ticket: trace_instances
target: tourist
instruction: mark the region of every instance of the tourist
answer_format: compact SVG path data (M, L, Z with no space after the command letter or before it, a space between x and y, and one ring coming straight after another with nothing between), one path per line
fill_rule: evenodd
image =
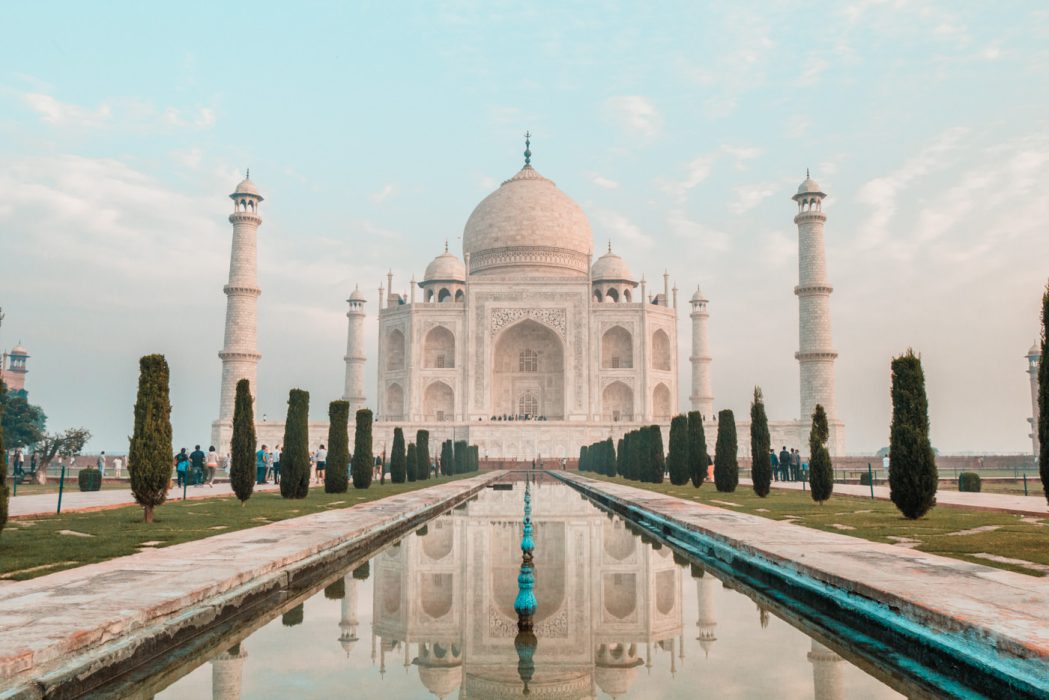
M222 467L227 476L231 473L232 461L231 455L228 451L223 458L222 463Z
M885 473L885 477L887 480L889 476L890 466L890 457L887 452L883 457L882 461L883 467Z
M325 474L326 458L327 452L324 444L321 444L315 454L316 474L317 483L324 483Z
M778 473L779 465L778 459L774 449L770 448L769 453L769 457L770 469L773 480L779 481L779 477Z
M23 456L21 448L19 448L14 451L13 463L14 467L14 472L16 475L24 473L23 468Z
M800 451L792 448L791 467L793 475L793 479L797 481L801 479L801 464Z
M280 481L281 473L282 447L281 445L276 445L271 455L273 480L275 484L279 485Z
M104 477L105 475L106 459L104 450L98 456L96 465L99 471L101 476ZM35 468L31 470L35 472ZM35 457L35 451L34 453L34 459Z
M121 457L116 457L113 459L114 475L117 478L121 478L122 474L123 461Z
M262 484L266 483L266 473L269 454L267 450L267 446L264 443L256 453L256 468L257 484Z
M192 484L196 487L202 485L206 455L200 448L199 443L190 455L190 460L192 472Z
M787 450L785 444L779 454L779 470L781 481L789 481L789 470L791 458L790 454Z
M210 446L206 458L206 478L205 483L211 488L213 488L216 473L218 466L219 456L214 446Z
M177 480L177 485L182 488L187 482L187 473L190 461L185 448L181 448L180 452L175 456L175 464Z

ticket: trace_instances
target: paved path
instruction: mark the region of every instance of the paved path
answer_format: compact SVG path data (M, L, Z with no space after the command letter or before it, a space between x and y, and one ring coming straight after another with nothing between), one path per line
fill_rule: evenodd
M67 482L62 501L62 512L82 512L102 510L134 505L135 501L130 489L110 489L91 492L79 492L75 480L71 487ZM57 509L58 494L54 493L18 496L10 499L9 514L11 518L28 518L55 514ZM187 498L191 500L201 498L224 497L232 496L233 492L229 482L216 483L214 487L189 487L186 491ZM182 499L184 493L180 487L169 491L168 496L169 501L177 501ZM255 486L256 492L275 491L280 488L272 484Z
M1042 495L1034 496L1010 495L1006 494L961 492L940 489L937 493L937 505L956 507L966 507L1044 516L1049 515L1049 505ZM834 483L834 493L869 498L871 493L870 486ZM772 482L772 488L802 490L801 482ZM889 488L885 486L874 486L875 499L890 500ZM740 483L751 487L750 479L740 479Z
M912 550L740 513L621 484L595 480L560 471L554 475L577 484L585 491L596 492L628 507L655 514L731 547L742 558L756 556L788 580L798 572L850 594L850 599L875 601L936 634L961 639L958 649L979 659L999 659L1049 694L1049 578L1034 577Z
M201 542L190 542L88 565L29 580L0 584L0 697L19 697L18 690L32 681L43 694L82 673L112 672L148 640L171 638L214 621L217 613L265 593L294 587L300 573L319 563L335 564L349 553L364 554L406 521L432 516L476 493L505 472L489 472L476 477L448 482L352 507L298 517L247 530L218 535Z

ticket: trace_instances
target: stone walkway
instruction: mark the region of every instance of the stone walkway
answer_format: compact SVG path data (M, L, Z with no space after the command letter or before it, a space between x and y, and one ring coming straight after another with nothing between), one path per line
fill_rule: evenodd
M80 492L74 482L71 489L67 488L62 496L62 513L97 511L134 505L135 501L130 489L111 489L92 492ZM36 517L55 514L59 495L54 493L18 496L9 499L9 515L12 519ZM202 498L229 497L234 494L229 482L217 482L213 488L205 486L196 487L190 486L186 491L186 495L189 500ZM168 501L182 501L183 491L180 487L168 491ZM255 492L278 491L279 486L268 484L255 486Z
M979 493L937 490L937 505L952 507L964 507L1045 516L1049 515L1049 505L1043 495L1029 496L988 493ZM834 493L838 494L870 498L872 488L868 486L834 483ZM772 488L802 490L802 482L772 482ZM875 499L890 500L889 486L874 486ZM740 479L740 483L750 487L752 482L748 479Z
M432 516L478 492L504 472L491 472L470 478L448 482L352 507L299 517L249 529L88 565L25 581L6 583L0 589L0 698L15 696L30 683L45 692L89 670L116 669L149 639L177 637L180 630L195 629L212 621L218 613L261 594L287 588L300 572L319 562L337 562L349 552L370 549L391 529L404 526L406 520Z
M616 483L592 480L575 474L556 473L559 477L628 506L653 514L731 546L732 550L759 557L787 577L800 573L863 600L874 601L900 613L919 626L960 640L960 646L979 659L1000 659L1049 694L1049 578L1034 577L842 535L835 534L698 503Z

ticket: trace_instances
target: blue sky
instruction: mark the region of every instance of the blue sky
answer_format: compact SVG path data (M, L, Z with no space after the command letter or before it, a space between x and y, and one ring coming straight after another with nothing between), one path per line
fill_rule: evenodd
M31 351L29 388L57 428L84 424L95 433L94 449L125 450L140 354L163 351L172 363L176 443L205 442L216 411L230 232L227 196L248 166L266 199L260 233L259 410L281 416L289 387L310 389L317 419L342 391L345 298L358 282L371 300L388 266L401 290L450 239L452 250L474 205L520 166L523 131L533 131L534 165L585 208L601 250L609 239L636 272L656 281L666 267L687 297L699 282L710 300L715 404L745 414L754 383L762 385L774 419L797 414L797 251L791 197L807 166L828 193L827 251L838 362L838 401L851 453L888 443L888 360L912 345L926 360L934 443L944 451L1028 449L1029 392L1023 355L1037 334L1039 297L1049 272L1049 12L1042 3L1009 3L1008 12L982 4L895 1L842 3L477 3L267 4L24 3L5 8L6 37L0 48L0 235L4 257L0 302L7 314L0 345L22 340ZM688 318L680 323L681 357L687 357ZM366 348L375 347L373 302ZM375 368L370 361L366 376L372 397Z

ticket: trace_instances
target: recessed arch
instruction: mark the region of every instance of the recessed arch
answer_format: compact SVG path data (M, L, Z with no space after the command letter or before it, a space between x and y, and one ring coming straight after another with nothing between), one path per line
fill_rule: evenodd
M606 293L606 297L610 302L615 303L619 303L619 293L617 289L613 288L609 288Z
M666 371L671 371L671 348L668 334L663 329L658 329L653 333L652 340L652 365L654 369Z
M633 391L628 385L621 381L615 381L606 386L602 393L602 415L605 420L619 421L621 420L633 420Z
M438 303L447 302L452 297L450 290L447 288L442 287L438 293Z
M391 383L386 389L385 416L386 420L402 420L404 416L404 394L403 389L399 383Z
M454 402L454 392L449 385L442 381L434 381L426 387L424 394L424 414L429 420L442 421L453 420L455 407Z
M601 346L601 368L606 369L633 368L633 341L632 334L622 326L616 324L602 335Z
M428 368L434 368L439 369L455 367L455 337L449 329L443 326L436 326L425 335L423 346L423 367Z
M445 616L451 610L454 600L453 574L449 573L431 573L419 575L424 579L421 583L420 588L422 592L422 609L432 619L439 619Z
M603 303L603 297L602 293L600 289L595 289L593 294L594 296L594 301L597 303Z
M403 333L400 329L393 329L387 333L384 351L386 356L386 369L392 371L403 370L405 365L405 337Z
M632 291L628 288L623 289L623 298L624 302L628 303L632 302Z
M671 395L667 386L660 382L655 388L653 392L653 410L654 416L658 419L669 419L672 413L671 402Z
M493 415L518 415L522 397L528 392L536 399L536 415L552 419L561 419L564 415L565 371L564 346L559 336L550 328L532 319L523 319L501 332L494 345L491 365L493 369L491 402Z
M459 302L464 301L464 292L461 288L455 292L455 294L454 301Z

